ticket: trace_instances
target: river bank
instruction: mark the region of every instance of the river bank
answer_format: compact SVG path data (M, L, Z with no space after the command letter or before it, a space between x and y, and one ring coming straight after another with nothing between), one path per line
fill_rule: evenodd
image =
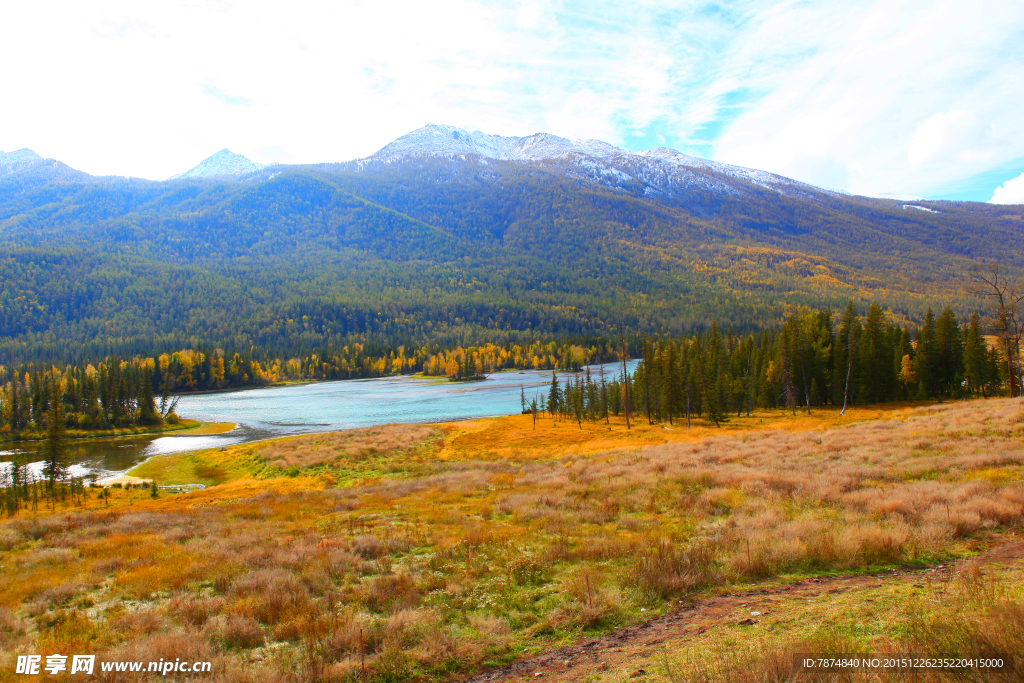
M66 464L83 468L103 478L125 474L148 459L183 452L193 452L293 435L327 432L395 423L430 424L468 420L521 413L521 396L528 400L548 392L553 374L550 370L494 373L484 380L473 382L449 382L441 378L409 375L382 378L307 382L289 385L181 395L176 412L184 418L181 429L97 435L68 441ZM22 462L40 460L45 441L23 441L10 445ZM611 363L603 368L610 375L622 366ZM589 368L596 375L603 371L599 365ZM561 383L572 373L558 373Z
M105 430L85 430L67 429L63 438L70 440L107 439L155 434L162 434L193 429L200 427L201 423L195 420L182 419L178 424L169 424L147 427L137 427L117 428ZM17 435L9 435L0 436L0 445L9 444L18 444L45 441L47 437L46 432L22 432Z

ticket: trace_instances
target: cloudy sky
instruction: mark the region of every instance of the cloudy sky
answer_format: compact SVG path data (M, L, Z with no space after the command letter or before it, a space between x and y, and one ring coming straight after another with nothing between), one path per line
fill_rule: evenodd
M258 162L296 163L346 160L369 155L393 139L427 123L446 123L508 136L546 131L571 138L598 138L636 151L664 145L698 156L771 171L816 184L862 194L897 192L940 198L1024 202L1024 9L1021 0L730 2L476 2L457 0L423 2L93 1L57 2L5 3L0 61L0 150L27 147L91 173L166 179L225 146Z

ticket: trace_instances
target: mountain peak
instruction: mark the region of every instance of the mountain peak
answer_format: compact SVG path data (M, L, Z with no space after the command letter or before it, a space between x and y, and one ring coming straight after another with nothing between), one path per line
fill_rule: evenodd
M202 178L246 175L261 170L266 165L254 163L240 154L233 153L229 149L225 148L201 161L197 166L184 173L173 176L168 180L191 178Z
M519 162L528 162L579 157L577 161L586 165L596 162L604 169L603 174L620 177L650 177L650 172L668 171L674 174L690 174L689 182L695 182L692 172L712 172L743 180L759 186L778 190L782 187L810 186L770 173L690 156L673 149L663 147L641 152L633 152L596 139L572 140L547 133L538 133L522 137L492 135L477 131L469 131L450 125L429 124L397 139L372 155L369 159L390 162L413 156L429 156L452 157L464 155L478 155L485 158ZM700 182L705 185L718 187L717 181Z
M11 173L31 163L44 160L40 156L33 151L27 148L23 148L18 150L6 153L0 150L0 174L4 174Z
M493 159L515 161L530 161L564 157L575 151L581 143L547 133L538 133L523 137L492 135L477 131L469 131L450 125L428 124L401 137L390 143L369 158L388 161L411 155L452 156L474 154ZM597 141L586 141L601 144Z

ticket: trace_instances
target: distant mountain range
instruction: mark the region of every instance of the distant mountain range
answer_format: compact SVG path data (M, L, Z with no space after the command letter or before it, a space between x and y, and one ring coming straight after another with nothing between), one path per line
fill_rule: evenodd
M772 189L799 188L826 191L779 175L690 156L665 147L639 152L631 152L595 139L573 141L546 133L539 133L524 137L501 136L466 130L447 125L429 124L397 139L369 157L352 163L376 161L393 162L420 156L451 158L473 156L488 159L525 163L572 159L580 166L579 175L593 178L594 160L609 179L624 173L631 178L643 180L661 188L700 186L723 192L736 191L726 183L715 183L707 174L717 174ZM248 180L266 168L285 169L285 165L256 163L225 148L207 158L188 171L169 177L168 181L196 178ZM0 151L0 176L28 171L47 163L63 165L53 160L44 160L31 150L23 149L5 155ZM877 196L902 201L925 201L919 197L892 193Z
M926 307L952 303L961 314L978 304L963 287L964 274L976 260L998 259L1016 268L1023 264L1024 207L931 201L900 194L881 199L843 195L769 173L705 160L661 148L636 154L596 140L573 141L548 134L504 137L431 124L399 138L365 159L333 164L263 166L224 149L185 173L164 181L91 176L26 150L0 154L0 252L10 255L0 260L0 353L61 357L199 344L272 347L281 352L307 350L361 336L416 345L519 335L603 334L617 321L651 332L706 326L713 320L740 328L774 321L790 306L880 301L899 319L919 320Z

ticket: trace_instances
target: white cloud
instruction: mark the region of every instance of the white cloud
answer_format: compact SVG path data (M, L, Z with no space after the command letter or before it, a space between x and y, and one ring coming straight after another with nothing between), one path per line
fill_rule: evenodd
M388 3L247 0L138 2L127 0L43 0L4 7L6 31L0 48L0 150L29 147L89 172L161 178L186 170L224 146L258 161L319 162L363 157L426 122L447 123L494 133L523 135L541 131L626 145L640 129L709 151L716 158L857 192L901 191L925 194L927 188L1024 157L1024 131L1016 121L1024 105L1024 3L1014 0L967 3L954 0L852 0L838 4L783 0L592 2L584 5L548 0L448 0Z
M956 110L933 115L923 122L914 133L908 152L908 159L913 164L920 164L933 161L959 161L963 162L988 161L998 150L999 144L992 132L992 127L979 121L973 112L964 110Z
M800 155L830 155L850 169L846 190L869 194L891 190L924 194L931 188L978 173L1024 155L1024 130L1017 124L1024 94L1016 84L1024 80L1021 33L1024 26L1024 4L999 0L984 3L888 1L865 1L845 3L788 3L758 19L745 48L730 54L721 68L767 94L728 125L715 144L715 156L720 160L763 168L814 183L820 178L803 172L798 161Z
M1005 182L995 190L992 197L989 202L993 204L1024 204L1024 172L1022 174Z

